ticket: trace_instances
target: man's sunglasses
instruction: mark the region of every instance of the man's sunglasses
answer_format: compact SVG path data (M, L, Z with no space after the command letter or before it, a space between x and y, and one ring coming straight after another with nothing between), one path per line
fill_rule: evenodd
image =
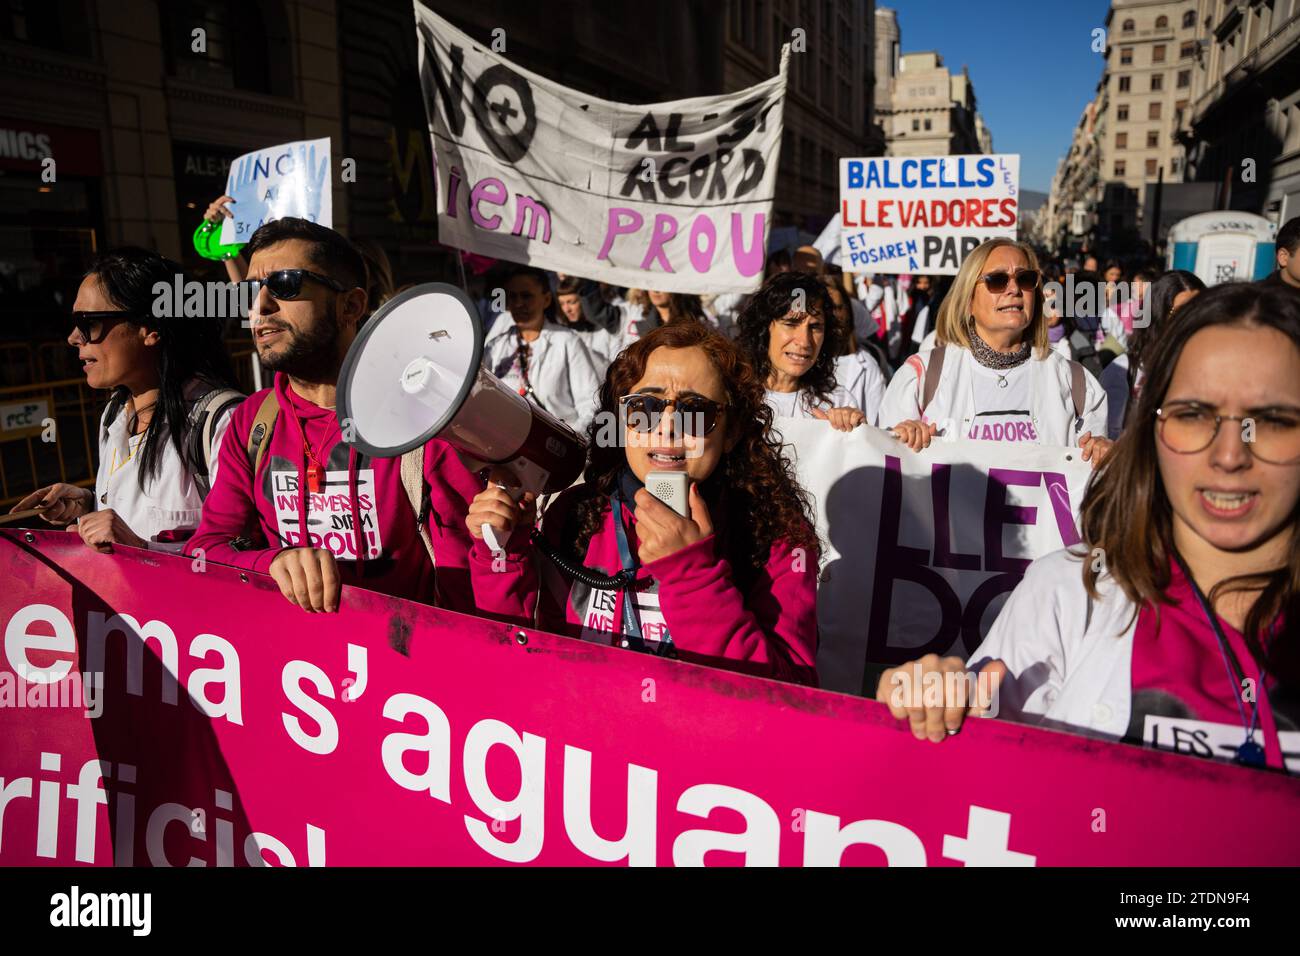
M669 406L673 406L673 434L698 437L709 434L717 426L719 415L727 406L702 396L690 395L669 399L647 394L633 393L619 399L627 426L638 433L648 433L658 430L663 414Z
M993 272L980 277L979 281L984 283L988 291L992 294L1002 294L1008 289L1012 276L1010 272ZM1038 287L1041 276L1038 270L1023 269L1016 271L1014 276L1015 282L1020 291L1029 292Z
M72 311L71 316L73 328L86 344L97 344L103 341L112 328L123 321L139 321L145 317L142 313L131 311Z
M309 279L337 292L347 291L343 285L330 278L308 270L295 268L274 271L259 279L246 279L240 282L241 294L246 296L249 303L255 302L261 287L266 287L271 296L278 300L295 300L301 295L304 279Z

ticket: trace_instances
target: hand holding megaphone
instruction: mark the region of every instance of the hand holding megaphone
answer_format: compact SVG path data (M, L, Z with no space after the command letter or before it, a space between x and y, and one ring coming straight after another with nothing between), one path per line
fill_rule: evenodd
M515 528L522 523L530 527L536 520L536 492L526 491L514 484L514 477L507 469L493 468L489 475L487 487L474 498L470 505L466 520L471 535L484 540L490 550L495 554L504 550L500 542L508 541Z

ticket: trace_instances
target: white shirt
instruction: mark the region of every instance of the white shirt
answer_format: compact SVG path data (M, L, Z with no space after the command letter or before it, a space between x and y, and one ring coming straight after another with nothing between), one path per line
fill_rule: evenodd
M878 423L886 429L906 420L922 420L938 424L942 430L955 425L958 435L967 436L978 420L982 439L984 423L978 412L1006 410L982 406L976 392L987 384L986 371L974 358L969 350L948 344L938 386L929 407L920 409L925 368L929 365L934 350L924 350L909 358L889 382ZM1105 390L1091 373L1084 371L1085 393L1082 418L1076 419L1071 393L1071 362L1050 349L1044 358L1031 357L1024 365L1028 394L1020 401L1029 414L1025 420L1032 426L1034 439L1027 439L1022 431L1016 440L1031 440L1038 444L1077 447L1079 436L1086 432L1103 437L1107 435L1107 404Z
M766 402L772 408L774 417L809 419L814 418L812 412L814 408L823 411L837 407L845 407L860 408L849 393L842 387L837 384L831 393L830 401L814 402L811 392L801 389L791 392L781 392L766 389ZM872 422L868 415L868 423Z
M179 552L185 542L161 543L153 540L163 530L194 529L199 525L203 495L165 428L158 435L158 468L153 477L146 479L143 492L138 479L137 461L144 434L128 435L129 412L123 406L105 432L102 416L99 431L99 465L96 478L94 507L98 510L113 510L134 533L148 542L151 549ZM214 423L211 461L209 467L209 487L215 484L220 445L234 410L233 405ZM192 401L207 393L213 387L194 380L186 389L186 397Z
M541 328L537 339L529 344L528 378L532 388L531 399L556 417L574 427L580 434L585 433L596 412L600 379L591 355L578 333L549 322ZM483 366L516 390L525 384L517 356L516 325L512 320L497 323L484 346Z
M879 412L886 391L886 382L874 355L866 349L859 349L856 353L837 357L835 367L837 386L843 388L852 406L861 410L866 417L867 424L877 425Z
M964 437L987 440L1036 442L1037 438L1029 408L1030 388L1030 368L1028 362L1011 369L998 371L975 364L972 386L975 413L970 427L964 431Z

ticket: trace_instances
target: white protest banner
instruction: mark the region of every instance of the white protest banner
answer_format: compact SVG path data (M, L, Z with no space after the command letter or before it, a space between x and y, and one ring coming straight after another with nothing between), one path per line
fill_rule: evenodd
M822 688L862 694L866 664L898 664L927 653L967 655L977 647L1031 560L1080 541L1076 517L1091 470L1076 449L969 440L939 441L917 454L880 429L860 427L848 433L834 431L823 421L780 419L777 423L802 485L816 501L818 530L824 546L818 602L820 641L817 665Z
M459 249L619 285L687 293L745 292L757 288L762 278L781 139L786 53L778 77L736 93L641 106L601 101L522 69L459 31L417 1L415 11L420 72L436 166L440 240Z
M235 201L227 205L234 218L224 220L221 236L221 244L246 243L263 223L288 216L303 218L332 228L331 142L327 137L315 140L290 142L244 154L231 163L225 192Z
M956 275L965 256L982 242L995 237L1016 238L1019 213L1019 155L999 154L983 156L907 157L840 159L841 264L846 271L891 274Z

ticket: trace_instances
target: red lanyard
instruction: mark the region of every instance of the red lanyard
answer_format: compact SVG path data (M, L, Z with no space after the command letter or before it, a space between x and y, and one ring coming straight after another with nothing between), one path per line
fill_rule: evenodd
M326 468L313 451L305 435L305 428L295 411L290 412L302 439L304 452L310 464L306 470L308 489L310 493L319 494L322 490L326 477Z

